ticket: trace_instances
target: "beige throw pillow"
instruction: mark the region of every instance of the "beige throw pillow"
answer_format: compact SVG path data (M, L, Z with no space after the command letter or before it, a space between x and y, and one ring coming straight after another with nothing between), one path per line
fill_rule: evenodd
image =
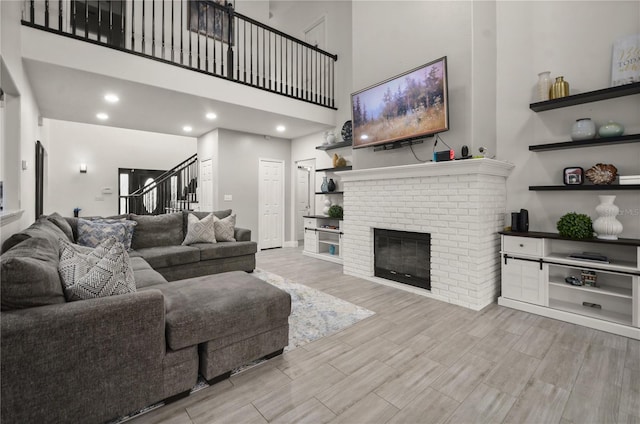
M188 216L187 233L183 242L182 245L189 245L195 243L216 243L216 236L214 228L214 217L213 212L200 220L195 215L190 213Z
M217 241L237 241L234 237L235 231L236 215L234 214L222 219L220 219L214 216L214 220L215 236Z

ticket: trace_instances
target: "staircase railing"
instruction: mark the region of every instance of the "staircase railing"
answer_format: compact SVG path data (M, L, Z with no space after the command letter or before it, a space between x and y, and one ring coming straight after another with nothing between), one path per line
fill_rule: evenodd
M22 24L66 36L156 60L326 107L335 108L335 64L337 56L236 12L231 4L221 5L226 0L43 0L24 0Z
M193 155L170 170L162 174L150 183L128 195L121 195L119 199L125 199L126 210L120 213L132 213L140 215L156 215L184 210L192 210L193 206L198 203L197 189L198 173L198 166L197 155Z

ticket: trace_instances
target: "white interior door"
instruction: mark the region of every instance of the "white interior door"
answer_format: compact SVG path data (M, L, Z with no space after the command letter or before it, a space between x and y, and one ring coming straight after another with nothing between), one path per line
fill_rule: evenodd
M284 161L264 159L259 159L259 213L260 217L259 226L259 243L260 249L274 248L283 246L284 232Z
M314 180L315 160L311 159L296 162L296 173L295 210L295 228L296 240L300 241L304 239L304 216L308 215L312 215L315 209L314 194L314 188L315 184Z
M201 161L200 166L200 182L199 186L200 192L199 202L201 211L213 211L213 177L212 160L210 159Z

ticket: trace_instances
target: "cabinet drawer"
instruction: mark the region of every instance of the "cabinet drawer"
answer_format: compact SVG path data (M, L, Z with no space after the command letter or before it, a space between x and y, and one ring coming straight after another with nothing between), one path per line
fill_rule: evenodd
M304 218L304 227L307 228L315 228L317 224L316 223L316 219L310 218Z
M523 254L535 256L542 256L543 246L543 240L541 239L523 237L509 236L503 236L503 251L506 252L516 254Z

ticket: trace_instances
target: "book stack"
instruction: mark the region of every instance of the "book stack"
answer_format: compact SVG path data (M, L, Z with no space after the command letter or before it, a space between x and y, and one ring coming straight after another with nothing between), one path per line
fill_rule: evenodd
M619 181L620 185L631 185L640 184L640 175L628 175L626 176L619 176Z

